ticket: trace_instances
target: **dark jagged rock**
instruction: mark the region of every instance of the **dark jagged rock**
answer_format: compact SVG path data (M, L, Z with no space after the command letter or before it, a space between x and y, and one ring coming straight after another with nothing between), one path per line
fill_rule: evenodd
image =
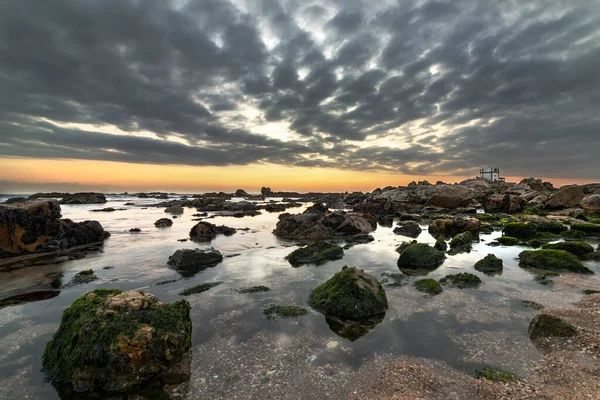
M285 211L288 206L289 208L289 205L283 204L269 204L265 206L265 211L270 212L281 212Z
M572 254L563 250L544 249L531 251L529 250L524 251L519 254L519 266L542 269L559 272L563 271L589 274L593 273L590 269L586 267Z
M442 284L457 287L461 289L468 288L477 288L482 282L480 278L476 275L464 272L464 273L453 274L447 275L438 281Z
M404 221L392 231L396 234L416 238L423 231L420 227L417 222L411 221Z
M171 219L167 218L161 218L154 223L155 227L160 228L164 228L169 227L173 225L173 221Z
M106 198L102 193L86 192L80 192L82 193L67 194L61 199L60 203L65 205L80 204L102 204L107 202Z
M90 392L94 391L125 392L150 380L160 381L160 377L176 368L191 347L191 335L192 327L189 304L185 299L172 304L164 304L151 294L132 291L124 292L118 290L98 289L76 300L63 314L60 327L46 347L42 360L46 375L51 382L70 384L75 392Z
M236 231L236 229L222 225L221 226L217 226L205 221L201 221L194 226L190 231L190 238L196 241L203 242L210 241L216 238L217 235L222 234L226 236L232 236Z
M488 197L485 197L483 201L483 205L486 213L496 213L501 212L509 214L513 214L518 212L522 209L525 202L520 196L512 194L493 194Z
M430 234L435 237L444 236L454 236L460 233L467 232L479 232L481 227L481 223L478 219L469 217L462 217L459 216L451 218L437 219L431 222L428 229Z
M577 335L577 329L571 324L560 318L547 314L540 314L531 321L528 330L531 340L540 338L559 337L571 337Z
M479 271L488 274L494 274L503 271L503 263L502 259L498 258L493 254L489 254L480 260L475 263L474 268Z
M266 187L262 187L261 190L261 194L264 196L271 197L273 193L271 189L272 188Z
M343 258L344 252L341 246L322 241L320 241L309 245L295 250L286 257L292 266L299 266L303 264L313 263L318 265L331 260L337 260Z
M249 196L247 192L241 189L237 189L234 195L237 197L247 197Z
M400 269L434 269L441 264L442 264L445 258L445 254L424 243L413 243L404 250L400 255L397 264Z
M205 250L197 249L181 249L176 251L173 255L169 257L168 264L171 266L184 277L192 276L198 272L207 268L213 267L220 263L223 259L223 257L219 251L214 249Z
M590 245L584 242L576 241L568 241L566 242L562 242L544 245L542 248L547 249L564 250L574 255L580 259L586 259L594 252L594 248Z
M138 233L142 231L140 228L136 227L134 228L132 228L128 231L131 233Z
M279 221L273 233L279 237L293 239L309 239L318 240L336 237L345 237L372 232L377 227L377 221L373 215L364 213L346 213L338 211L330 212L327 207L321 204L316 204L306 209L305 213L292 215L287 213L279 215Z
M376 278L355 267L344 267L341 271L337 273L330 279L313 290L309 299L309 304L315 309L325 314L350 319L359 319L373 316L384 313L388 307L387 298L383 288Z
M24 197L13 197L4 201L2 204L7 204L5 205L12 204L23 203L27 201L28 199Z

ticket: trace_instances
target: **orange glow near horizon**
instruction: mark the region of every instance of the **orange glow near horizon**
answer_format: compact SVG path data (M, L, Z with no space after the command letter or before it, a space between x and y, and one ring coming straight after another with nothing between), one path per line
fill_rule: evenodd
M414 180L427 180L434 184L438 179L451 184L474 176L415 176L381 171L355 171L330 168L302 167L292 167L270 164L254 164L243 166L198 166L142 164L101 161L54 159L0 158L0 179L10 183L0 183L0 193L28 193L23 187L35 191L73 191L75 187L85 190L112 191L163 191L189 193L198 193L210 191L223 191L230 192L240 188L250 192L259 192L262 186L269 186L275 191L371 191L379 187L405 185ZM557 187L564 184L585 183L574 179L561 179L543 178L551 181ZM519 181L523 177L506 177L507 181Z

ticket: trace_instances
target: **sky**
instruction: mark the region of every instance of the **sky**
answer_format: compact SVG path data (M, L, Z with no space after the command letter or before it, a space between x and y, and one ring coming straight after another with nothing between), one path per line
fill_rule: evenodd
M0 9L0 192L30 192L40 190L161 190L191 192L243 188L254 192L267 185L276 190L366 190L423 179L453 182L475 176L483 165L497 166L508 179L538 176L560 184L600 181L600 3L596 0L561 1L399 0L303 0L3 0Z

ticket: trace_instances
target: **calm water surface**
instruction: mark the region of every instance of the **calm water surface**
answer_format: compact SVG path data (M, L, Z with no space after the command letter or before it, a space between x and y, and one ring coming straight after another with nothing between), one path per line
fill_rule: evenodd
M52 386L44 381L40 368L43 349L58 326L62 312L77 298L94 288L141 289L153 293L166 303L178 300L182 289L204 282L219 281L225 282L207 292L186 297L192 305L194 355L214 345L216 339L226 334L228 346L238 346L262 331L296 337L300 346L305 336L324 343L340 342L345 352L306 351L306 363L317 366L334 362L358 369L366 360L384 354L401 354L440 360L471 374L482 364L511 366L513 371L519 372L538 359L540 354L528 343L527 325L536 312L521 307L520 299L534 300L551 307L570 306L581 297L580 290L568 284L557 284L547 287L534 283L532 273L518 267L515 257L524 247L492 247L488 246L501 232L483 236L470 253L451 256L427 277L438 279L447 274L467 271L480 276L483 282L479 289L462 290L447 288L441 295L430 298L412 288L413 277L400 287L386 287L390 307L384 319L370 332L354 341L341 338L329 328L324 316L313 311L300 319L269 321L262 314L261 309L273 303L304 305L311 290L340 270L343 265L357 266L379 278L383 272L398 272L396 247L408 238L394 234L391 227L379 226L373 234L375 242L353 246L347 250L343 259L318 266L309 265L294 269L283 258L301 243L276 238L272 233L279 214L263 212L260 216L239 218L217 216L208 222L246 229L229 237L219 236L210 244L177 241L188 237L196 209L186 208L169 229L154 228L155 220L168 216L162 208L141 208L157 201L126 196L108 196L108 204L62 206L63 217L77 221L96 219L112 234L104 244L101 252L91 253L84 259L0 274L0 299L34 288L48 288L52 280L61 273L64 285L79 271L92 268L100 279L89 284L65 288L55 298L0 309L0 398L13 398L13 393L22 393L27 398L54 399L58 397ZM185 279L167 265L167 260L178 248L202 248L215 247L226 257L221 264ZM474 270L472 264L491 252L504 260L504 270L501 275L487 276ZM235 289L252 285L267 285L272 291L256 294L238 294ZM436 242L424 225L418 241L432 244ZM600 288L599 279L595 276L573 277L586 280L589 288ZM126 208L112 213L90 211L103 207ZM598 274L600 265L596 262L585 263ZM157 286L158 281L175 280L171 283ZM128 233L134 227L140 228L142 233ZM303 207L288 210L293 213L304 211ZM124 202L133 202L137 206L124 206ZM229 327L223 332L220 321Z

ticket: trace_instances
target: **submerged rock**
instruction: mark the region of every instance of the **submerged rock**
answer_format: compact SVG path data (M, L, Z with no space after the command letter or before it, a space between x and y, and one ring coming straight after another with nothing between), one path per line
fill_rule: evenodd
M492 274L500 272L503 270L503 263L502 259L498 258L493 254L489 254L480 260L475 263L474 268L479 271L488 274Z
M201 293L207 291L216 286L220 285L223 282L219 281L215 281L217 282L208 282L202 283L186 289L181 292L180 295L184 296L188 296L188 295Z
M257 285L259 286L254 286L239 288L237 291L238 293L243 294L266 292L272 290L268 287L263 285Z
M496 369L487 366L476 371L476 375L477 379L483 379L494 382L500 382L504 383L517 382L521 380L521 378L514 374Z
M297 266L310 263L321 264L331 260L337 260L343 258L344 252L341 246L322 241L320 241L295 250L286 257L292 266Z
M155 227L160 228L164 228L169 227L173 225L173 221L169 218L161 218L154 223Z
M310 296L309 301L310 306L319 311L327 315L331 315L351 319L358 319L372 316L384 313L388 307L387 298L383 288L376 278L355 267L352 268L345 266L330 279L313 290Z
M308 314L308 310L302 307L294 305L271 305L263 310L263 313L268 320L274 320L280 318L289 318L303 316Z
M590 269L584 266L575 256L568 252L563 250L545 249L540 250L528 250L524 251L519 254L519 266L542 269L559 272L564 271L589 274L594 273Z
M552 278L559 276L560 276L557 272L549 271L544 271L539 273L534 277L534 281L535 281L543 285L549 285L553 283L554 282Z
M173 255L169 257L168 264L183 276L187 277L192 276L198 272L207 268L213 267L220 263L223 259L223 257L219 251L214 249L205 250L197 249L181 249L176 251Z
M407 269L434 269L444 261L445 257L444 253L424 243L412 243L400 254L397 264L400 269L406 268Z
M416 238L423 231L420 227L417 222L411 221L404 221L392 231L396 234Z
M94 273L93 269L87 269L89 270L85 270L81 271L74 276L68 286L73 286L82 284L86 284L99 279Z
M586 259L594 252L594 248L590 245L584 242L578 241L565 241L567 242L562 242L550 244L547 244L542 247L544 249L548 249L563 250L568 252L572 254L581 259Z
M577 335L577 329L571 324L560 318L547 314L540 314L533 319L530 324L528 330L531 339L554 337L571 337Z
M106 198L102 193L88 192L80 192L82 193L67 194L61 199L60 203L65 205L80 204L102 204L107 202Z
M75 392L97 391L124 392L151 379L159 379L160 375L167 374L182 361L186 352L190 349L192 327L189 304L185 299L172 304L163 304L152 294L133 291L123 292L118 290L98 289L76 300L63 314L60 327L46 347L42 359L45 372L50 382L71 384Z
M217 234L222 234L226 236L230 236L236 233L236 229L222 225L218 226L205 221L201 221L196 224L190 231L190 237L192 240L204 242L205 241L210 241L216 238Z

